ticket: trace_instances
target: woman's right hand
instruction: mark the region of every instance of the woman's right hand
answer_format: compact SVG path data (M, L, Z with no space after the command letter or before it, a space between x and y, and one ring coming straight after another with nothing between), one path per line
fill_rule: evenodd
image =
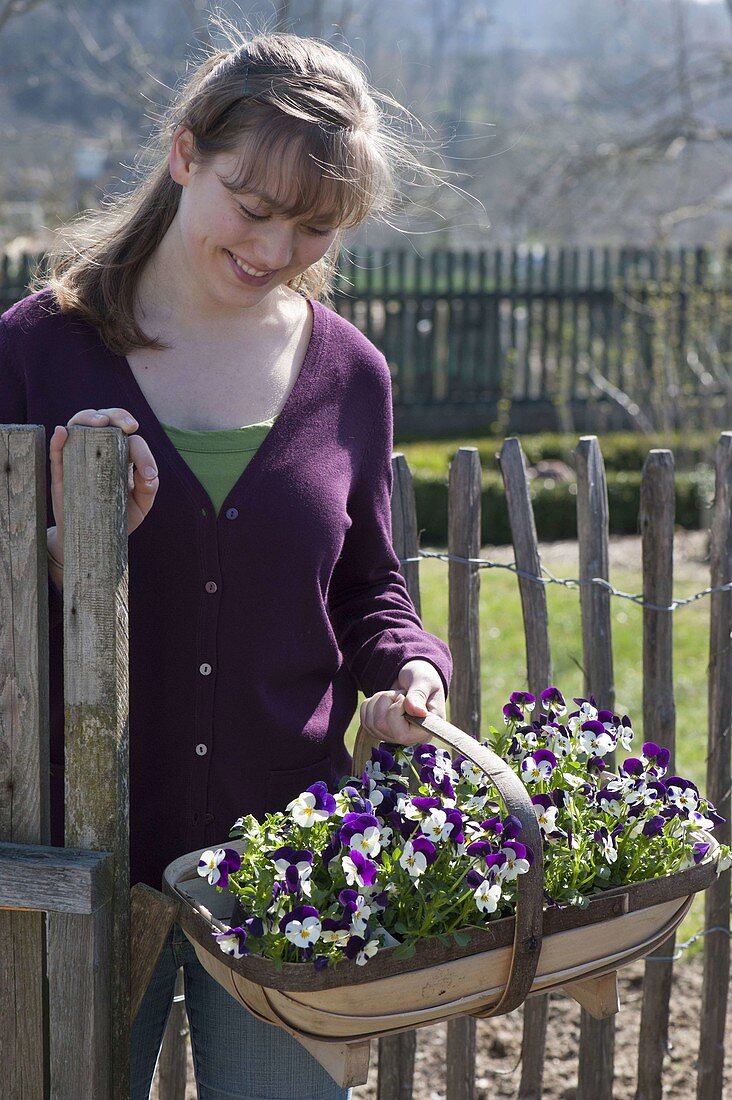
M63 565L63 545L64 527L63 504L63 450L69 434L67 429L72 426L108 427L113 426L119 427L129 436L128 517L128 534L137 528L151 509L159 485L157 465L145 440L136 434L139 424L127 410L119 408L85 409L74 415L65 426L55 427L50 443L51 491L55 528L50 528L48 534L49 549L56 560Z

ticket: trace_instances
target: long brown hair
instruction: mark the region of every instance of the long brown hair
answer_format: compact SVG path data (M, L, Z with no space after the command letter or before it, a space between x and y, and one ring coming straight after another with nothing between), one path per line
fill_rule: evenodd
M64 312L77 312L97 328L108 347L121 355L134 348L162 346L141 329L134 312L140 275L170 227L178 208L181 187L169 177L168 154L173 134L181 124L192 133L195 159L202 164L219 154L240 151L238 177L228 183L238 190L253 189L271 193L271 165L280 165L277 205L292 216L316 214L333 220L340 230L326 256L290 285L304 295L327 299L344 230L360 223L367 215L388 211L398 189L395 183L405 167L411 175L423 169L398 125L399 105L388 97L375 94L358 64L346 55L319 41L281 32L232 41L229 49L212 52L185 82L142 154L140 182L130 192L75 222L49 258L47 280Z

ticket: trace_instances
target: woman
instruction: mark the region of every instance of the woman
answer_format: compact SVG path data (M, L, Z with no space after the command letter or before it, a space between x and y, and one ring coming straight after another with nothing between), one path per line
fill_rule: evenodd
M420 739L403 714L444 713L451 659L444 644L423 630L405 589L390 541L391 394L385 360L354 327L320 304L344 231L387 206L397 168L405 158L356 65L329 46L288 35L264 35L212 55L187 81L161 130L157 157L141 185L115 208L94 219L56 260L48 286L8 311L0 321L0 422L44 423L50 436L51 500L55 523L48 532L51 599L52 781L54 785L54 842L62 843L63 730L60 623L63 579L63 451L70 425L117 426L128 434L133 473L129 492L131 817L131 879L159 886L163 867L179 854L221 843L238 815L279 809L317 779L335 780L350 769L343 736L362 692L361 722L376 736L406 744ZM132 1047L132 1096L147 1097L178 967L182 964L200 1098L336 1098L344 1092L288 1035L256 1021L205 975L179 931L165 950L135 1024Z

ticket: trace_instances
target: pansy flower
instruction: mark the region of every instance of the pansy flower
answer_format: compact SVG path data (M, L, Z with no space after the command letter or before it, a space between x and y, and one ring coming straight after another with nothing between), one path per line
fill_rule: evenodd
M541 706L547 711L551 711L560 716L566 713L566 703L564 697L559 689L554 686L550 686L542 691L540 695Z
M295 908L281 918L279 926L287 939L300 948L307 948L313 946L321 937L321 920L317 909L312 906L303 905Z
M407 841L398 862L408 873L413 878L418 878L434 860L436 856L436 847L425 837L421 836L412 841Z
M615 743L603 724L597 720L589 720L582 723L578 736L578 742L584 752L592 756L605 756L615 748Z
M502 894L502 889L499 883L491 883L485 878L474 891L473 895L476 906L482 913L491 913L495 912L501 900Z
M268 854L274 865L275 871L279 879L284 880L288 890L293 893L302 887L305 893L310 893L310 885L309 881L313 868L313 854L307 850L296 850L289 846L284 846Z
M361 966L366 964L369 958L376 954L379 948L379 944L378 940L374 939L367 941L361 936L352 936L344 952L347 958L355 960L356 964Z
M213 937L216 941L223 952L237 959L241 958L249 953L245 945L248 934L244 928L239 926L226 928L224 931L213 933Z
M341 864L347 883L351 886L371 886L376 880L378 872L378 866L366 857L357 849L351 848L347 856L341 857Z
M655 743L650 741L644 743L642 747L642 755L644 760L648 766L652 767L656 775L663 776L667 770L670 760L670 752L668 748L662 747Z
M286 808L291 814L295 822L302 827L309 828L320 822L328 819L336 811L336 800L328 791L327 786L324 782L317 782L311 786L288 804Z
M505 866L501 871L501 876L504 881L513 881L520 875L528 872L533 861L533 856L528 847L517 841L507 841L501 849L500 854L505 857Z
M547 749L537 749L523 760L521 766L521 777L526 784L531 784L548 781L557 765L557 759L553 753Z
M198 863L197 872L202 877L207 877L209 884L218 886L222 889L228 889L229 874L238 871L241 866L241 856L237 850L229 848L220 848L215 850L207 850L202 853Z
M550 796L545 794L533 795L531 800L536 814L538 823L543 834L548 834L556 831L557 823L558 809L554 804Z

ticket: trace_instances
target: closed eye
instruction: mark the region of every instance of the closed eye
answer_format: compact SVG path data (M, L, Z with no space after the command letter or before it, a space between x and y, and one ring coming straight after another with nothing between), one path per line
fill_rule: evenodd
M242 215L249 220L257 222L267 220L273 215L269 214L257 214L252 211L239 202L237 204ZM326 228L322 228L314 226L303 226L304 231L316 236L323 237L330 235L333 231L330 227Z

